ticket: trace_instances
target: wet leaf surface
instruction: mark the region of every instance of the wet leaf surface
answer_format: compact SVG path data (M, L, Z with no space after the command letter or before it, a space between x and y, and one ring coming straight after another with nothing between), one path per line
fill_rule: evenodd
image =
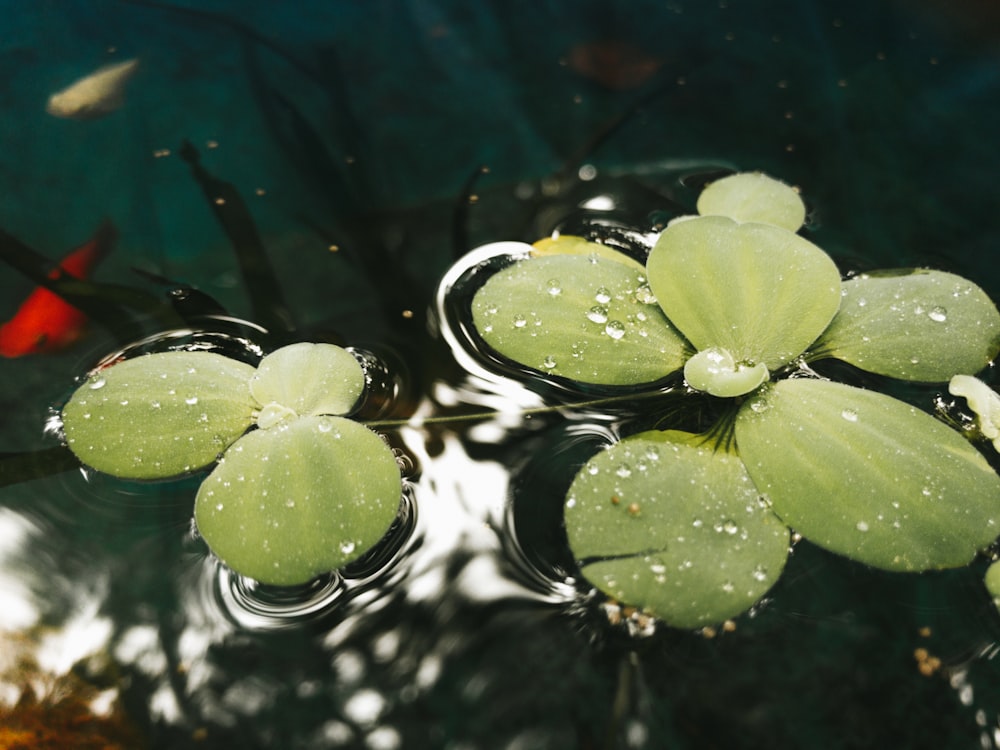
M775 512L791 527L816 544L869 565L889 570L916 571L965 565L1000 533L1000 479L978 451L955 431L925 413L883 394L825 381L792 378L769 387L739 413L736 424L737 446L757 487L770 498Z

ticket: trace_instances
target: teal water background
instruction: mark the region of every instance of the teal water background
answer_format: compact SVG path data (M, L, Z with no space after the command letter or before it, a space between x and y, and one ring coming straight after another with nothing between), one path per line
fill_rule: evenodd
M254 316L231 249L177 150L187 138L212 173L233 183L248 204L303 337L337 336L380 353L401 378L399 413L445 414L537 403L529 393L470 386L427 320L438 281L462 250L497 239L525 239L575 207L576 195L614 188L643 214L667 192L684 201L675 176L714 167L761 169L803 188L816 240L847 269L928 265L963 274L1000 299L996 175L1000 169L1000 23L988 4L726 0L722 2L416 2L189 3L185 11L142 2L0 2L0 227L54 259L82 243L106 216L120 229L119 245L95 278L160 291L131 271L134 266L204 289L242 319ZM1 488L0 590L7 614L0 626L42 637L89 624L96 649L111 654L121 699L152 747L282 748L368 747L531 748L675 747L966 748L1000 746L1000 675L994 662L1000 619L980 584L984 561L964 570L915 576L876 573L801 543L766 606L714 638L662 628L642 639L606 625L592 602L556 575L571 563L558 538L559 501L577 466L615 431L612 419L508 416L481 423L396 430L389 437L411 464L417 529L387 573L350 584L316 617L236 619L216 590L217 572L188 526L196 482L134 486L72 472ZM0 361L0 452L27 451L53 444L41 431L50 409L116 341L96 328L80 344L56 354ZM120 111L90 122L57 119L44 112L48 95L105 63L135 56L142 61ZM649 78L613 89L574 64L574 49L612 41L657 67ZM0 269L0 318L8 318L33 285L10 269ZM560 171L578 157L598 170L591 187ZM922 647L939 657L944 667L925 677L913 656ZM480 164L488 166L467 206L462 187Z

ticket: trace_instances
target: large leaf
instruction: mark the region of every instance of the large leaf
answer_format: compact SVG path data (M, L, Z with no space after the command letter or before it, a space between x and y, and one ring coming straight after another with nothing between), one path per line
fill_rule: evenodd
M1000 314L991 300L979 287L962 277L940 271L916 270L905 274L861 276L844 282L841 308L814 349L824 355L838 358L868 371L908 380L934 382L945 381L955 374L972 374L982 369L1000 350Z
M656 381L683 366L684 342L663 315L638 268L596 256L558 254L520 261L494 274L476 294L471 307L476 329L489 346L512 360L532 368L587 383L610 385L631 385Z
M150 354L123 361L94 374L75 392L63 409L62 418L68 446L85 464L106 473L121 477L147 479L175 476L208 465L249 427L254 406L248 385L255 369L251 366L210 352L182 351Z
M392 451L376 433L355 422L339 417L321 416L287 420L274 428L251 431L233 445L199 489L194 512L198 530L214 553L234 571L268 584L291 585L305 582L319 574L340 567L364 553L383 536L397 514L401 495L400 472Z
M263 409L257 423L266 428L278 418L285 418L296 415L347 414L365 390L365 374L359 362L347 351L335 345L303 342L283 347L271 353L262 359L250 384L251 393Z
M706 216L673 224L662 233L647 261L650 286L668 318L698 350L720 349L729 353L737 363L765 364L771 371L800 355L825 329L840 305L840 275L831 259L815 245L785 229L761 223L739 223L722 216Z
M962 566L1000 533L1000 479L984 459L960 434L923 412L885 395L836 383L807 379L790 379L767 388L741 409L736 421L737 447L756 486L770 498L775 512L794 529L820 546L876 567L892 570L921 570Z
M756 172L734 174L715 181L708 185L700 195L696 205L700 215L722 215L741 222L754 222L772 224L795 232L801 227L805 219L805 206L795 189L762 173Z
M628 438L594 457L578 472L567 495L565 520L570 546L588 580L623 603L639 606L677 627L695 627L724 620L750 608L780 576L787 555L789 531L759 500L759 493L736 455L700 443L701 438L688 433L651 431Z

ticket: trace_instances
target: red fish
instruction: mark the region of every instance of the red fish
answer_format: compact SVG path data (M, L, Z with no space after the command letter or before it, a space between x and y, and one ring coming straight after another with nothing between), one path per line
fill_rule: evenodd
M29 295L11 319L0 327L0 356L12 357L51 352L64 348L80 338L87 321L85 314L53 292L43 287L39 287ZM50 278L58 278L61 273L83 280L110 251L117 233L111 223L106 221L98 229L90 241L74 250L61 261L58 267L49 274Z

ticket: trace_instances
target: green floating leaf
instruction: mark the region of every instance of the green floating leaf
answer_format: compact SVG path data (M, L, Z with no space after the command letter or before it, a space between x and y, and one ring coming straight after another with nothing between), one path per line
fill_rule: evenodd
M698 211L702 216L713 215L725 216L740 222L754 222L770 224L795 232L803 225L806 213L804 203L795 189L762 173L756 172L735 174L710 183L700 195L697 204Z
M714 348L724 350L737 362L754 366L761 363L774 370L798 357L826 328L840 304L840 274L830 258L815 245L785 229L760 223L739 223L722 216L708 216L672 224L661 235L647 261L650 286L668 318L698 350Z
M268 428L282 419L297 416L326 414L341 415L349 412L363 393L365 386L365 374L359 362L345 349L331 344L297 343L276 350L262 359L250 384L251 394L263 408L257 424Z
M617 600L640 607L677 627L696 627L721 621L751 607L776 582L786 562L790 531L759 500L759 493L736 455L700 443L701 437L677 431L650 431L626 439L591 459L575 477L566 499L565 522L571 548L588 580Z
M357 423L340 417L314 416L288 420L272 429L253 430L234 444L200 487L195 508L196 527L214 553L234 571L267 584L293 586L340 567L363 554L380 540L398 513L401 494L400 472L392 451L378 435Z
M536 257L542 257L561 254L580 255L587 257L595 256L620 263L632 267L640 274L644 274L645 270L642 264L625 254L609 246L589 241L581 237L572 235L560 235L560 236L540 239L532 244L532 255Z
M843 360L867 371L907 380L934 382L948 381L952 375L977 373L1000 352L1000 316L995 305L979 287L964 278L940 271L918 270L900 275L861 276L843 282L843 299L838 313L815 347L817 352Z
M1000 533L1000 479L982 456L958 433L927 414L888 396L836 383L807 379L790 379L768 386L738 413L735 433L738 449L756 486L769 497L774 511L792 528L822 547L879 568L904 572L963 566Z
M984 583L987 590L993 599L994 605L1000 608L1000 562L993 562L987 569L984 578Z
M75 392L61 413L68 446L83 463L103 472L125 478L149 479L176 476L208 465L249 427L254 406L248 384L255 371L252 366L213 353L180 351L150 354L123 361L96 373Z
M639 271L630 266L598 257L560 254L520 261L493 275L475 295L472 305L474 326L489 346L511 359L532 368L587 383L607 385L631 385L656 381L683 366L684 341L668 323Z

